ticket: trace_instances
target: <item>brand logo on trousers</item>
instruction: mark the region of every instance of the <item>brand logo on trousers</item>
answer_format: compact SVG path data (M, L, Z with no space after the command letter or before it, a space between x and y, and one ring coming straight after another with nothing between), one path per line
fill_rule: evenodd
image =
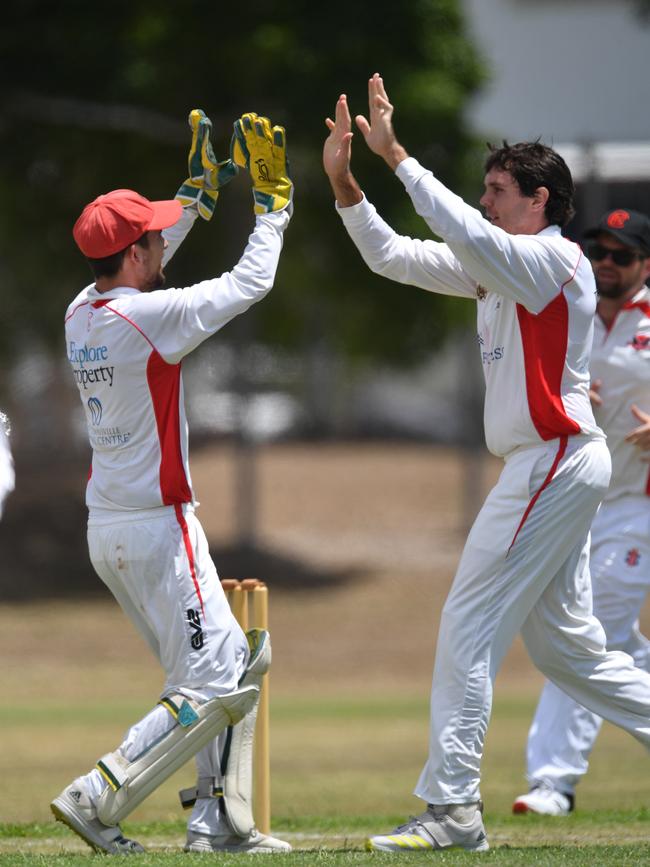
M205 637L202 629L200 615L198 611L193 609L188 609L187 614L188 623L193 631L193 633L190 640L192 648L197 650L203 648Z

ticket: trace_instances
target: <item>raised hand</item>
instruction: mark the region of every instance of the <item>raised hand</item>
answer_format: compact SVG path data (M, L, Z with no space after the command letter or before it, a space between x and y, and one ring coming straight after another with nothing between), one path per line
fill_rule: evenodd
M220 189L237 174L237 166L229 159L219 162L215 158L210 139L212 125L210 120L201 109L194 109L189 113L188 122L192 132L192 139L188 159L189 176L183 183L174 197L186 208L193 208L204 220L210 220L214 212Z
M405 150L398 142L393 129L392 120L394 108L388 98L383 81L378 72L370 78L368 87L369 99L369 121L362 115L356 115L355 121L370 149L384 159L393 170L399 163L408 156Z
M235 122L233 136L231 142L231 156L233 163L245 169L250 173L253 185L254 213L259 214L270 213L284 209L291 205L293 193L293 184L290 179L286 148L286 138L285 129L280 126L273 126L270 120L253 112L248 112Z
M353 135L351 128L351 118L345 94L341 94L337 102L335 110L335 121L328 117L325 121L330 133L324 144L323 153L323 163L325 171L328 176L342 178L348 174L350 168L351 152L351 142Z
M325 121L330 133L325 141L323 151L323 166L328 177L338 203L340 207L348 207L357 204L362 201L363 195L350 169L352 132L351 127L351 119L346 94L341 94L336 105L334 122L329 116Z

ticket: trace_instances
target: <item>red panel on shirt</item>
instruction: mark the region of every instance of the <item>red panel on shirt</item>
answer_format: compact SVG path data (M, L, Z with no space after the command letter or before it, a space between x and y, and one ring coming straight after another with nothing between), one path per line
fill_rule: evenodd
M546 441L562 436L580 434L580 426L566 414L561 397L561 384L564 371L568 340L568 307L564 294L560 293L540 314L534 315L517 303L517 312L523 347L528 404L533 423L542 440Z
M160 484L162 498L164 505L191 502L192 496L184 468L181 448L179 403L181 364L168 364L155 349L149 357L147 365L147 379L151 395L161 449Z

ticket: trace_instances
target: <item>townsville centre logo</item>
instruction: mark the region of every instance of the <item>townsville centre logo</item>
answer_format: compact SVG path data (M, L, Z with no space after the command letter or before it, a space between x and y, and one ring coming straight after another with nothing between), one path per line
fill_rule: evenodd
M90 412L93 425L97 426L100 422L102 417L102 405L99 399L95 397L88 398L87 404Z

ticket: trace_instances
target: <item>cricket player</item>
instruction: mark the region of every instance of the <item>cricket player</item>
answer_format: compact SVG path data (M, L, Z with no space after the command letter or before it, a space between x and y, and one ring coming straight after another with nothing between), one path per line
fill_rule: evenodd
M650 670L650 643L638 632L638 619L650 585L650 479L648 460L650 445L650 291L645 283L650 275L650 219L634 210L618 209L608 212L585 235L591 242L587 248L595 275L598 297L593 349L591 359L591 394L595 417L606 434L612 461L611 483L592 526L590 559L593 594L593 611L605 630L608 650L626 650L641 669ZM545 683L528 737L527 754L529 792L516 798L512 812L567 816L574 808L575 787L587 770L589 757L603 720L550 682Z
M15 477L14 468L7 429L8 420L4 413L0 412L0 518L2 515L3 507L7 496L13 491L15 483Z
M196 755L197 786L180 794L183 805L192 807L185 850L193 852L269 852L290 850L290 845L256 830L251 811L252 739L261 678L271 662L268 632L254 629L245 636L230 611L197 516L188 462L188 438L180 363L188 353L271 291L292 206L292 182L288 179L284 130L250 112L235 123L231 159L217 163L209 141L210 121L199 109L191 112L192 143L189 159L190 176L172 201L150 201L132 190L115 190L97 198L84 209L72 231L96 278L73 300L64 319L67 352L83 406L93 455L85 499L89 508L88 541L91 563L162 664L166 678L159 704L128 730L120 746L100 758L95 768L69 784L51 804L54 814L97 851L113 854L142 852L141 845L123 836L119 822L180 766ZM231 272L186 287L163 290L164 267L198 216L211 219L220 189L241 167L251 172L256 220L243 255Z
M556 152L538 142L493 148L487 159L482 216L422 167L397 141L392 124L393 109L378 73L369 80L370 119L357 115L356 123L371 150L383 158L405 187L418 213L444 243L398 236L365 197L351 171L351 120L345 94L339 98L322 155L343 223L370 269L386 277L432 291L473 299L478 308L478 342L486 381L485 428L488 449L504 459L504 468L471 529L441 618L432 685L429 756L415 790L427 809L390 833L369 838L368 849L388 851L463 849L481 851L488 849L480 797L480 764L491 707L493 682L505 653L520 630L534 663L554 682L584 705L626 729L646 745L650 745L650 675L637 669L627 654L606 651L604 630L591 611L588 536L590 524L609 483L611 463L604 437L594 420L589 398L589 362L596 297L593 273L580 248L562 237L561 228L572 215L573 184L568 168Z

